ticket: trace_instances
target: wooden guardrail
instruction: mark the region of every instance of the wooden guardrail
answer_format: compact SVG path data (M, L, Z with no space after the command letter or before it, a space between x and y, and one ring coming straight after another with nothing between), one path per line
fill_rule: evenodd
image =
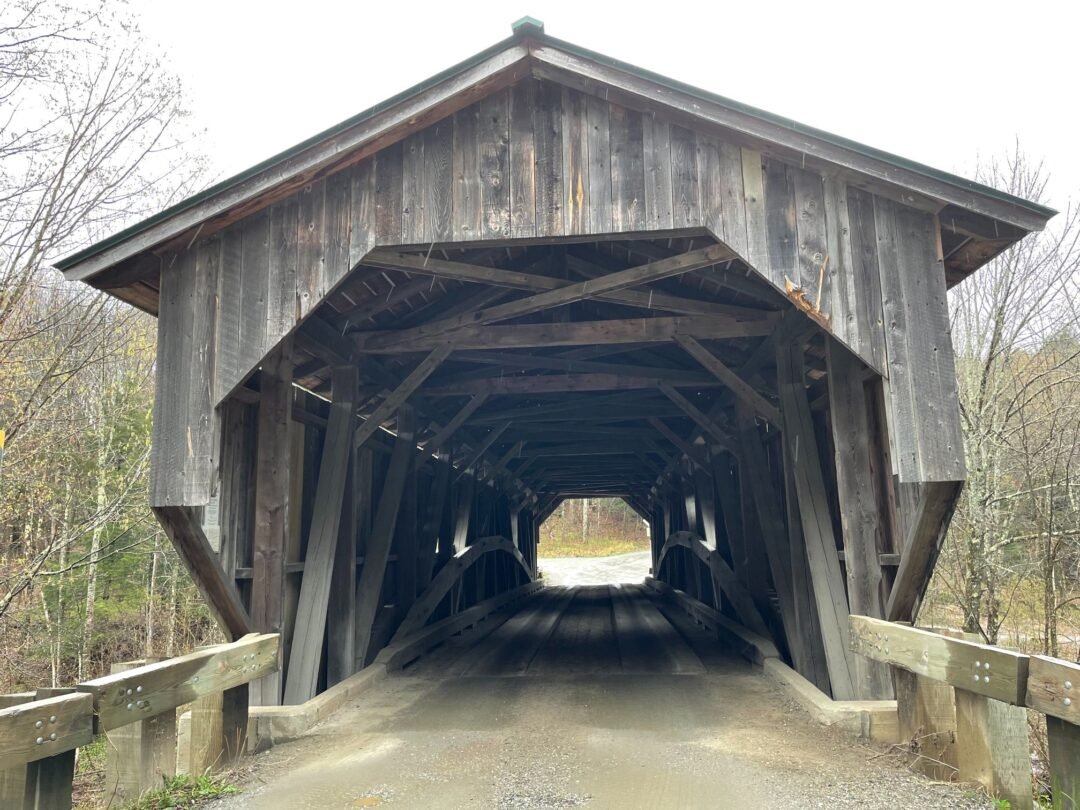
M849 618L852 650L859 655L891 665L895 672L902 739L912 739L912 748L922 755L922 740L934 739L935 748L927 760L936 776L954 768L962 780L979 782L995 797L1007 800L1012 808L1032 807L1030 744L1028 740L1027 709L1046 714L1051 795L1055 810L1080 810L1080 665L1049 657L1033 656L883 620L854 615Z
M161 776L175 774L177 744L175 710L182 705L194 703L192 737L204 746L204 764L217 767L230 763L243 752L248 722L248 683L279 669L279 636L275 634L252 634L232 643L207 648L181 657L127 669L62 690L46 690L15 696L0 696L0 732L0 806L30 810L51 810L71 808L76 749L91 742L94 735L140 724L128 738L138 744L126 747L121 758L132 798L160 784Z

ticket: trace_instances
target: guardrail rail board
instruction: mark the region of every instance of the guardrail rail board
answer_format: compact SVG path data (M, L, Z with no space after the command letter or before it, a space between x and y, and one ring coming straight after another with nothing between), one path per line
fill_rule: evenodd
M0 710L0 769L12 768L59 754L90 743L93 737L92 714L92 698L88 695L72 693L35 701Z
M851 644L853 652L965 690L1013 705L1024 705L1027 678L1028 656L1000 648L942 636L935 633L864 616L850 616Z
M898 707L902 728L905 713L910 714L917 698L900 687L909 680L946 689L953 694L957 759L960 779L982 783L994 797L1007 800L1012 807L1031 806L1031 768L1026 709L1046 714L1052 799L1055 810L1080 810L1080 664L1042 656L1033 656L854 614L849 618L853 652L896 667Z
M77 689L92 695L100 730L106 731L191 702L204 695L232 689L275 671L278 667L279 642L277 634L249 635L233 643L195 652L181 657L110 675L80 684Z
M1032 656L1030 661L1026 697L1028 706L1047 715L1048 748L1050 774L1056 809L1080 810L1080 665L1043 656Z
M182 657L138 666L135 662L114 665L115 673L68 688L39 689L36 693L0 696L0 728L0 808L17 807L27 810L66 810L71 807L76 748L92 743L94 734L132 725L130 732L116 735L117 761L110 762L110 781L118 799L131 800L137 795L118 796L122 782L132 795L158 785L160 777L174 772L177 749L175 709L182 704L212 698L214 718L205 718L204 727L218 729L211 744L216 746L215 768L227 764L241 754L246 739L249 683L278 670L280 638L279 634L251 634L235 642L203 649Z

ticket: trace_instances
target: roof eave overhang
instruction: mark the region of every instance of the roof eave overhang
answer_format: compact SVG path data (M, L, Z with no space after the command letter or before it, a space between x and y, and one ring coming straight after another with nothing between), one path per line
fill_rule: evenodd
M778 153L824 170L849 174L873 185L905 190L912 199L957 206L1028 231L1041 230L1056 211L993 189L711 94L527 29L365 112L183 202L56 263L67 279L90 281L94 276L148 251L162 249L186 234L215 231L215 223L238 211L257 210L278 197L363 158L394 141L527 76L552 79L610 99L643 108L659 108L736 133L752 144L766 143Z

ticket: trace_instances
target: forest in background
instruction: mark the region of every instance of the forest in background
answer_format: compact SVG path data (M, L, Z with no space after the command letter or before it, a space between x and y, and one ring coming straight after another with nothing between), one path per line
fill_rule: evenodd
M649 550L650 544L647 525L625 502L617 498L569 499L560 504L541 527L538 557L595 557Z
M136 20L104 4L61 6L19 0L0 9L0 101L11 114L0 119L0 429L6 434L0 464L0 640L7 652L0 664L0 690L59 684L100 674L113 661L181 653L216 636L209 615L147 508L146 480L153 387L155 321L82 286L64 283L48 263L204 186L208 178L180 85L142 40ZM969 476L920 621L962 628L992 641L1076 659L1080 637L1080 481L1080 329L1076 311L1080 226L1072 208L1055 219L1046 233L1027 238L950 294ZM544 528L540 556L581 548L592 554L612 553L645 536L641 520L622 503L567 501ZM980 180L1036 201L1044 197L1047 169L1027 161L1019 148L999 162L984 165Z

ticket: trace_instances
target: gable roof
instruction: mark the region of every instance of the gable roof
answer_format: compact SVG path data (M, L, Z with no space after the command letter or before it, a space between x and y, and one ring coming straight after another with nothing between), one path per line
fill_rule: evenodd
M773 114L651 72L547 35L539 22L527 17L514 24L512 36L420 83L248 169L55 263L69 280L85 280L151 250L173 243L194 229L204 233L262 207L318 177L329 174L497 90L530 75L550 79L593 92L602 89L609 98L631 99L627 105L657 107L732 130L737 135L774 145L779 153L848 173L875 184L908 190L914 198L930 199L995 220L1022 232L1040 230L1057 211L993 188Z

